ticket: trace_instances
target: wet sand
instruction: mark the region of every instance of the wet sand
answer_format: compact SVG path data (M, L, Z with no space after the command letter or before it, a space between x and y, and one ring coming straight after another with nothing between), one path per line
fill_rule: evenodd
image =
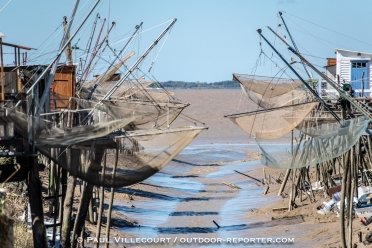
M259 161L258 150L252 137L222 116L229 114L254 110L256 107L247 100L240 90L234 90L175 90L176 97L191 104L183 113L205 123L210 129L203 132L171 162L158 173L143 182L130 187L117 189L115 198L113 214L116 218L113 233L116 237L157 238L168 238L171 242L164 244L148 244L122 243L116 247L162 247L166 246L209 247L214 245L193 241L187 244L179 242L183 238L218 238L225 240L216 247L247 246L243 243L237 244L225 242L230 238L294 238L295 242L292 247L337 247L339 238L339 220L334 215L322 216L316 213L316 208L325 198L319 197L315 203L301 202L300 207L289 213L285 211L273 212L271 208L288 207L288 198L279 198L277 194L280 184L274 181L286 171L266 168L266 174L272 176L270 187L267 195L262 195L266 187L256 181L235 172L235 170L263 180L263 167ZM189 126L195 123L179 118L172 126ZM271 247L287 247L291 244L272 244ZM358 228L360 224L355 220L354 226ZM226 184L232 184L240 189L230 187ZM269 245L260 243L257 247ZM125 221L120 222L122 216Z

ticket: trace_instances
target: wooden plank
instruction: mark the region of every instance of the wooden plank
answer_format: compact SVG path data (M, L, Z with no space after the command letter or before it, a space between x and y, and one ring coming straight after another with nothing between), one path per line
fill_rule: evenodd
M14 47L26 50L38 50L36 49L24 46L22 46L14 44L2 42L3 45L5 46Z

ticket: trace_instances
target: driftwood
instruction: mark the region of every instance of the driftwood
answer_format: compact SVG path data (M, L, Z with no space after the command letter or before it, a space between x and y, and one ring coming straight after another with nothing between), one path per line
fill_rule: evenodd
M235 172L250 178L259 182L263 184L265 184L263 181L248 175L235 170L234 169Z
M213 220L213 223L219 228L221 227L216 223L217 222Z
M224 182L222 183L228 186L233 189L241 189L241 188L233 184Z

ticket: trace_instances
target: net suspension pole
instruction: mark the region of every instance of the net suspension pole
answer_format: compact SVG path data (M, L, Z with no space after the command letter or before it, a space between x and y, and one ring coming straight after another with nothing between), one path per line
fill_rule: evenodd
M143 22L142 22L138 25L136 25L135 30L134 32L130 38L124 46L119 53L112 62L109 67L98 82L93 86L93 88L89 94L87 98L87 100L90 100L94 92L101 83L103 79L110 69L116 62L119 58L120 55L125 51L128 46L132 42L133 38L137 36L140 28L142 27ZM83 80L82 84L84 82Z
M97 1L92 8L81 24L72 36L67 40L59 51L57 55L53 60L42 73L30 88L27 92L27 94L30 94L32 90L41 80L46 73L56 62L58 60L65 49L71 41L76 35L88 18L100 1L101 0L97 0ZM47 96L49 92L50 85L46 85L43 95L43 96L40 100L39 104L39 108L36 114L37 117L40 114L41 108L44 104ZM22 101L18 101L15 107L19 105ZM72 22L70 20L69 24L70 26Z
M150 46L143 54L128 71L113 87L109 90L103 98L103 100L108 100L114 93L118 88L129 76L139 65L145 59L148 54L157 44L161 39L171 28L177 20L178 19L173 19L172 21L166 28L159 36Z
M288 46L288 50L289 50L297 56L303 61L320 76L330 84L340 95L341 96L347 100L357 109L364 115L369 119L372 119L372 115L358 105L356 101L351 97L350 97L342 91L341 91L336 83L327 76L325 75L321 72L305 58L298 52L293 49L289 44L287 41L286 41L273 30L269 27L268 27L270 31L274 33L280 40ZM326 106L327 110L329 109Z
M272 45L262 34L262 30L260 29L256 30L259 34L267 43L275 52L285 63L292 71L301 81L306 87L324 106L338 122L340 122L340 118L332 111L324 101L305 81L297 72L284 58ZM273 32L274 32L271 28L270 30ZM287 41L286 44L288 44Z
M299 51L299 50L289 30L283 17L282 16L282 12L279 12L279 14L282 20L286 30L295 48L298 53ZM301 63L303 66L306 72L309 77L309 78L313 78L313 77L308 69L302 59L301 58Z
M161 39L171 28L177 20L176 18L172 20L172 21L166 28L158 37L142 55L132 66L122 78L115 84L97 104L97 105L101 104L103 100L108 100L115 92L124 82L129 76L143 61L151 50L152 50ZM89 118L92 114L94 110L91 110L85 118L80 124L84 124Z

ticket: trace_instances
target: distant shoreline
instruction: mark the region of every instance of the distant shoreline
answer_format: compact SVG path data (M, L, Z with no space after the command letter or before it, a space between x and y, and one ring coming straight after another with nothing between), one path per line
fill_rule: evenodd
M172 81L166 81L168 82L163 82L159 83L165 88L170 89L238 89L240 88L240 84L238 82L234 81L224 81L211 83L201 82L192 82Z

